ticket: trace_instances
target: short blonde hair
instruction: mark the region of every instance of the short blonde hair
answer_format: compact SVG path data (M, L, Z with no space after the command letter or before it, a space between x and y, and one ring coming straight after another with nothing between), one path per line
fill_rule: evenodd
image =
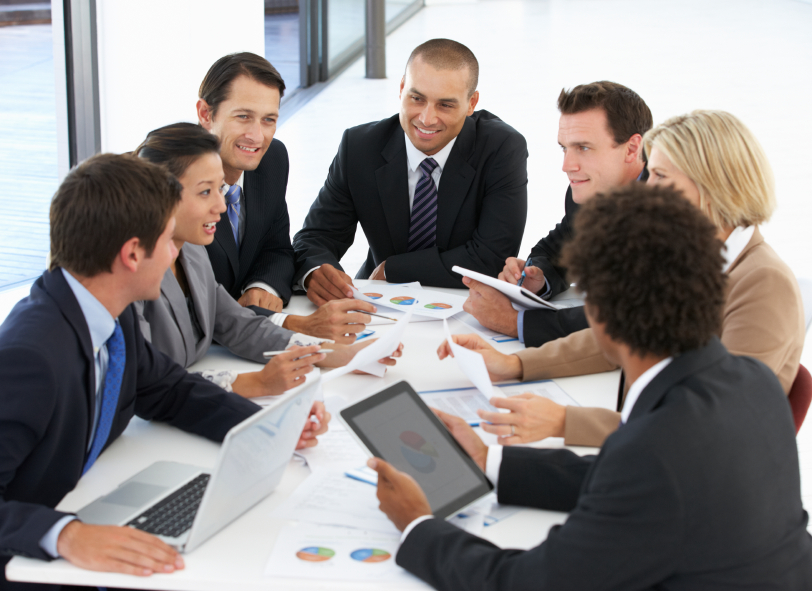
M759 224L768 221L776 206L774 179L772 169L760 144L746 126L734 116L724 111L696 110L689 114L672 118L647 132L644 137L644 147L647 155L656 147L682 172L696 184L700 195L700 207L716 226L732 228Z

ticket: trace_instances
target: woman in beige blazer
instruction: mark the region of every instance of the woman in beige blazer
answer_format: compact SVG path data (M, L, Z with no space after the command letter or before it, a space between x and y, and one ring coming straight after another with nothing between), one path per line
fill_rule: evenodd
M747 128L731 114L720 111L695 111L690 114L673 118L651 130L643 138L648 155L649 184L672 184L715 223L720 239L724 241L728 284L721 339L730 352L759 359L775 372L785 392L789 392L797 373L805 335L803 305L795 276L762 237L757 226L768 220L775 207L774 182L771 168L759 143ZM563 436L566 444L600 446L619 423L620 413L600 408L564 407L532 394L524 394L505 400L493 399L494 405L510 409L510 414L480 413L491 425L483 424L483 429L498 435L500 443L508 445L539 440L551 436ZM595 373L617 369L603 357L590 328L535 348L529 348L512 355L502 355L474 334L454 337L461 344L482 353L494 381L509 379L533 380ZM438 351L441 359L451 353L445 342ZM691 286L690 278L686 278L686 290Z

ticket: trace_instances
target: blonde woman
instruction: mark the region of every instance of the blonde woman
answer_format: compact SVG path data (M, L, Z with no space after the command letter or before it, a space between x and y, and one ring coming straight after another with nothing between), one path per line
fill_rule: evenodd
M647 184L673 185L714 223L726 247L723 253L728 281L721 340L731 353L753 357L765 363L777 376L785 393L789 392L798 370L805 332L802 300L796 279L790 269L764 240L757 226L769 220L775 206L774 181L771 168L761 146L749 130L734 116L726 112L701 110L670 119L646 133L644 141L650 175ZM500 443L507 445L539 440L551 436L565 437L566 444L599 446L619 423L620 413L598 408L565 407L531 394L523 394L506 400L495 399L493 404L512 410L507 414L483 413L482 417L493 424L483 424L483 429L498 435ZM525 349L514 355L502 355L473 334L454 337L462 345L482 353L493 380L515 379L530 380L588 374L615 369L601 354L591 330L587 329L536 348ZM445 342L437 352L442 359L451 353ZM691 289L691 277L685 277L686 289Z

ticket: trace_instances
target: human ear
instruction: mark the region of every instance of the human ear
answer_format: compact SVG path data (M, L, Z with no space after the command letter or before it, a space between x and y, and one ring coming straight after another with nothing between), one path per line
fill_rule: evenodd
M479 92L475 91L471 96L469 100L468 110L467 112L467 116L471 116L473 113L475 108L478 103L479 97Z
M143 248L141 248L139 239L135 237L129 240L121 247L117 259L120 264L129 271L133 273L137 271L139 264L143 257Z
M625 158L625 163L631 163L639 159L642 160L643 150L643 145L642 136L639 134L634 134L627 142Z
M196 104L196 111L198 116L199 124L208 131L211 131L213 120L212 110L206 101L202 99L199 99Z

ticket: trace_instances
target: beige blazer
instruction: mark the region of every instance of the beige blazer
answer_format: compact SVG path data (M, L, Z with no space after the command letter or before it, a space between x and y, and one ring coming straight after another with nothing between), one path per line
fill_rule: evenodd
M728 290L724 313L721 341L732 354L755 357L775 372L785 392L789 392L798 371L805 333L803 305L798 285L793 273L766 242L756 227L753 237L728 270ZM618 368L604 358L590 329L586 329L536 348L529 348L517 353L522 362L524 380L545 379L602 372ZM618 428L620 413L600 408L567 407L565 425L565 442L570 445L600 446L608 435Z

